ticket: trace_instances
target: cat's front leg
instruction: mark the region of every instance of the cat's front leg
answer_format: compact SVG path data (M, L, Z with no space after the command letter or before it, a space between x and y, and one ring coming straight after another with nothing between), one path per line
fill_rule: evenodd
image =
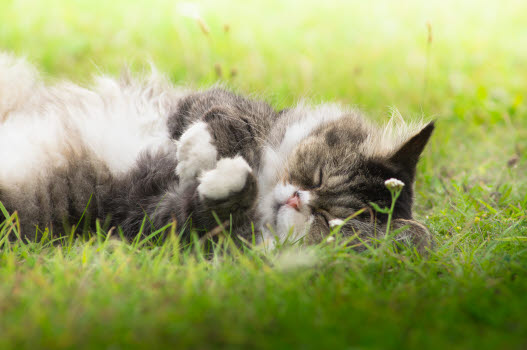
M190 222L196 232L209 232L227 220L236 235L244 235L250 231L257 191L257 184L251 168L241 156L230 158L224 158L218 161L215 168L204 172L192 183L184 188L176 183L168 186L167 191L150 200L150 205L139 206L139 210L147 206L147 212L156 229L160 228L174 220L180 223ZM138 213L136 222L141 223L143 217Z
M217 162L218 152L213 143L213 138L209 132L207 123L199 121L189 127L182 135L178 142L177 158L178 162L176 169L176 173L179 178L180 185L185 186L194 183L203 172L214 168Z
M179 139L178 144L176 173L179 179L179 191L196 191L191 200L182 211L193 218L193 223L197 228L209 230L218 225L218 219L222 222L233 219L231 223L236 228L237 232L244 231L254 218L253 209L257 194L257 183L243 149L238 149L242 143L236 141L233 147L229 147L233 141L228 136L230 131L236 134L237 129L228 122L210 117L218 115L217 109L212 109L203 119L192 124Z
M199 184L197 188L198 193L205 210L210 213L214 212L221 221L232 219L232 224L236 226L250 224L251 216L250 212L253 207L256 200L257 192L257 183L252 170L244 158L240 156L232 158L226 158L220 159L214 169L204 172L199 179Z

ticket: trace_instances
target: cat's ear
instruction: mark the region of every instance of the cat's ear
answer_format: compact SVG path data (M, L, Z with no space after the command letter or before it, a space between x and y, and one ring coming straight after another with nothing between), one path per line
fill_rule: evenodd
M403 143L394 154L390 156L389 161L397 165L401 166L411 174L412 178L414 177L415 171L419 158L431 135L434 129L434 121L429 123L416 134Z

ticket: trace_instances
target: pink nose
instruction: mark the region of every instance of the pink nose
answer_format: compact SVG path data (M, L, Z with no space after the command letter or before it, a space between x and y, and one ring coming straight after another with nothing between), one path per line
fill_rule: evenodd
M297 210L299 210L300 204L300 200L298 192L296 192L286 201L286 205L287 205Z

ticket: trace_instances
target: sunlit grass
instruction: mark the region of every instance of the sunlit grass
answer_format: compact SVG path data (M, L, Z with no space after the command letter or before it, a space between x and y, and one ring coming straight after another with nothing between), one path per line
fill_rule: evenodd
M280 108L306 97L316 101L335 101L360 107L375 120L385 122L393 105L407 118L437 118L437 129L420 163L416 187L416 216L433 231L437 247L424 258L409 249L397 253L381 247L358 255L337 239L305 251L282 249L278 251L240 250L227 242L211 256L197 243L182 249L175 232L167 241L139 238L130 244L120 241L115 230L109 240L101 230L89 238L37 243L4 241L7 233L16 231L16 216L1 214L9 217L0 227L0 348L33 348L155 347L306 348L523 348L527 346L526 298L527 286L527 111L525 106L527 67L526 2L516 1L339 2L335 1L204 1L190 4L172 1L0 1L0 48L24 55L44 71L48 80L67 78L87 85L94 73L118 74L126 62L139 72L151 60L176 83L194 86L207 86L219 80L238 91L261 96Z

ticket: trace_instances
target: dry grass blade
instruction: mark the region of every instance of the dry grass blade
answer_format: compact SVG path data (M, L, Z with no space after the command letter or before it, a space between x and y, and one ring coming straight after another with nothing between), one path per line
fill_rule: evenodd
M206 241L221 234L225 232L225 230L229 227L230 223L228 220L219 225L212 230L208 232L202 237L201 237L199 241L201 245L202 244L206 242Z

